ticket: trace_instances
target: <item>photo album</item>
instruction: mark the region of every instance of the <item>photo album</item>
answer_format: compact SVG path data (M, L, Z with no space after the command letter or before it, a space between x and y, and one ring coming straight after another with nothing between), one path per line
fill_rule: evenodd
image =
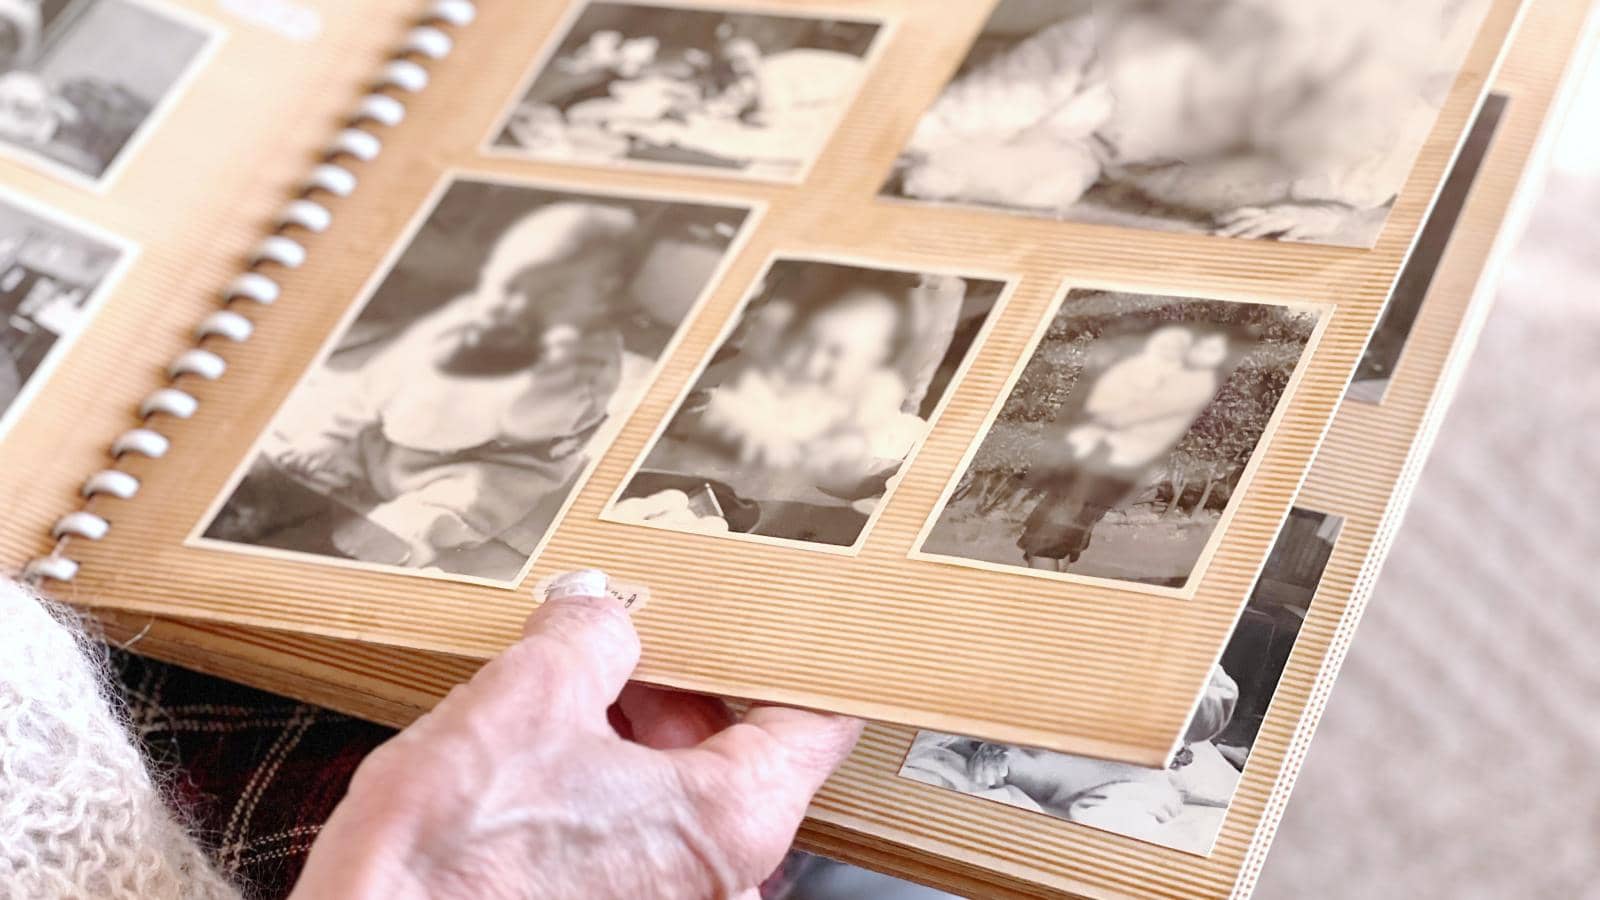
M644 642L638 679L666 687L835 711L872 720L860 748L818 798L801 837L814 850L977 896L1227 896L1250 882L1479 320L1496 261L1508 246L1587 27L1577 0L708 0L378 3L325 0L0 0L0 482L4 563L137 650L384 721L407 721L513 640L554 574L605 569Z

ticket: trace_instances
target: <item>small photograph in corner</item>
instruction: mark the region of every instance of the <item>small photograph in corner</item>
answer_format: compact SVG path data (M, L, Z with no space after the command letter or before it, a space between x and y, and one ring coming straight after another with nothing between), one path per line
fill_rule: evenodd
M899 773L903 777L1194 854L1209 855L1220 832L1245 767L1334 548L1343 521L1340 517L1294 507L1280 532L1258 580L1191 717L1181 748L1168 769L1150 769L1049 751L1005 745L936 732L919 732Z
M1486 157L1508 102L1506 94L1488 94L1413 248L1396 281L1383 312L1359 362L1346 397L1371 404L1381 402L1449 244L1478 173Z
M721 9L668 3L589 2L522 88L490 139L489 151L549 160L594 164L653 165L782 181L799 181L819 154L856 95L884 26L877 21Z
M148 0L6 0L0 3L0 149L82 182L102 184L173 98L222 32L188 13Z
M641 195L604 194L478 177L452 176L397 245L397 250L278 413L194 537L201 545L508 586L520 580L593 466L635 406L731 256L754 214L748 207Z
M983 207L1089 224L1371 247L1424 144L1491 3L1484 0L1000 0L951 80L919 120L881 192L912 201Z
M1178 297L1100 290L1072 290L1063 294L924 530L915 557L1188 597L1245 489L1250 470L1323 326L1325 307Z
M923 440L984 334L1010 283L1004 280L818 259L778 258L772 262L689 390L603 515L607 520L838 552L855 551L903 470Z
M8 191L0 191L0 313L5 317L0 326L0 438L6 434L68 344L82 331L118 274L134 255L131 245L40 206Z

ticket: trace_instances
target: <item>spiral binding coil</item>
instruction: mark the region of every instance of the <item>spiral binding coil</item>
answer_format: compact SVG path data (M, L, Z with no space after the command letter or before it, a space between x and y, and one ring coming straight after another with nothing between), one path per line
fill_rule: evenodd
M51 528L55 543L50 553L29 561L23 577L35 583L45 579L71 581L80 565L65 554L72 539L101 540L109 531L112 523L93 509L99 496L132 499L140 489L139 479L118 467L129 457L161 458L168 450L171 442L154 427L161 416L186 419L194 415L200 402L183 387L192 379L215 381L226 372L226 360L207 346L219 340L240 344L250 338L254 324L238 308L276 303L282 290L271 273L272 266L290 271L304 264L308 250L296 233L320 234L332 224L332 213L318 198L323 195L341 199L354 192L358 177L342 163L348 159L367 163L382 153L383 142L368 126L391 127L403 121L406 111L404 95L416 94L430 83L426 64L444 59L455 45L447 29L469 25L477 15L473 0L433 0L380 70L367 93L325 149L323 159L298 187L298 195L282 208L273 223L273 230L249 254L245 269L221 290L221 308L209 315L195 331L193 346L174 359L165 371L169 382L144 398L137 409L139 424L118 436L109 449L112 465L90 476L81 486L82 507L59 518Z

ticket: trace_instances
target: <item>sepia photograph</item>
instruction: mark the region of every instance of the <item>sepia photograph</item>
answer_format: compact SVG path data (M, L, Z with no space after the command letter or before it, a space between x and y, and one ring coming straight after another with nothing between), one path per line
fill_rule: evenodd
M857 550L901 472L923 440L980 343L1010 284L1002 279L887 268L841 261L785 257L773 260L691 386L602 516L611 521L838 552Z
M884 26L876 21L737 11L668 3L589 2L571 22L556 46L540 61L490 138L489 152L576 163L645 165L783 181L800 181L823 148L860 88Z
M1091 224L1371 247L1432 128L1489 7L1485 0L1001 0L950 81L920 118L882 191L905 200L983 207Z
M1248 601L1196 706L1177 754L1168 769L1151 769L1049 751L1004 745L935 732L918 732L899 773L904 777L1194 854L1209 855L1221 829L1239 781L1335 545L1343 520L1339 517L1294 507L1281 529Z
M1191 298L1098 290L1065 291L932 516L912 556L1187 597L1242 492L1253 463L1327 320L1321 307Z
M602 194L476 177L449 176L306 376L291 394L196 535L196 543L504 585L518 582L596 460L635 406L741 240L752 211L745 206L631 195Z
M8 0L0 4L0 148L72 179L93 184L103 183L202 61L221 32L191 14L148 0Z
M7 316L0 330L0 437L4 437L72 339L80 333L120 272L135 255L132 246L83 223L74 222L23 197L0 191L0 310Z
M1485 159L1508 102L1506 95L1489 93L1465 139L1454 164L1395 283L1382 314L1358 364L1346 397L1365 403L1381 402L1454 232L1480 168Z

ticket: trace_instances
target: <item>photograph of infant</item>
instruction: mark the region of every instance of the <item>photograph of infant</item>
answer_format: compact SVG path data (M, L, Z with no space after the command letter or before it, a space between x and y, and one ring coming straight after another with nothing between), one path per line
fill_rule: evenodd
M912 556L1187 597L1221 535L1221 526L1243 493L1248 472L1325 323L1322 307L1214 300L1096 290L1071 290L1061 296L991 417L929 521Z
M0 0L0 149L42 165L53 172L91 184L102 183L199 65L222 32L188 13L147 0Z
M1237 786L1335 545L1343 521L1340 517L1293 507L1279 534L1256 584L1191 717L1182 746L1168 769L1151 769L1049 751L998 744L937 732L918 732L899 773L903 777L1194 854L1209 855L1223 825Z
M611 521L845 553L857 550L905 465L919 447L1007 293L1008 281L828 260L782 257L770 262L756 288L603 516Z
M874 21L738 11L667 3L589 2L517 94L514 104L495 129L486 151L554 161L661 166L790 182L802 179L857 94L884 26Z
M1381 402L1448 247L1471 190L1509 100L1504 94L1488 94L1443 186L1392 289L1383 312L1357 366L1347 393L1347 398L1368 403Z
M583 480L638 401L741 239L752 213L746 206L596 193L459 175L447 178L394 255L276 416L194 538L194 543L509 586L520 580Z
M1001 0L950 82L919 120L882 191L907 200L988 207L1091 224L1369 247L1375 242L1487 13L1491 0Z
M68 343L82 330L120 271L133 258L133 247L82 223L74 222L19 195L0 190L0 312L6 317L0 325L0 437L7 433Z

